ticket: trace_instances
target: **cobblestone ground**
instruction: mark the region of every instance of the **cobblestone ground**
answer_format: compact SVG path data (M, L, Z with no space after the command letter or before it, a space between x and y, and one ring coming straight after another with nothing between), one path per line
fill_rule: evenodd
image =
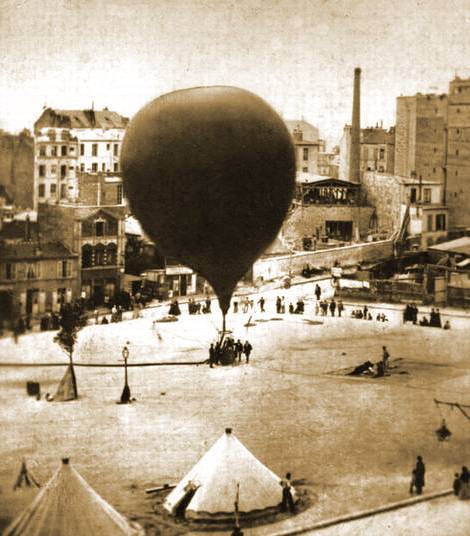
M64 367L4 367L0 369L0 459L0 514L3 524L29 504L36 490L11 491L23 457L39 481L45 482L66 454L94 488L119 511L148 525L148 534L184 533L186 528L175 529L160 525L152 514L152 499L143 492L146 487L177 481L230 425L237 436L258 458L280 476L290 470L295 478L310 481L317 500L312 507L289 521L291 527L406 498L411 470L417 454L421 454L427 465L426 492L449 488L455 471L470 459L470 423L458 412L438 411L432 400L436 398L470 404L470 339L466 334L470 320L461 319L448 331L401 324L399 313L388 311L389 323L351 319L349 309L344 318L314 317L311 284L267 293L267 313L229 314L228 323L236 338L249 339L254 348L250 363L234 367L180 366L130 368L129 381L136 403L128 406L116 405L124 381L122 368L76 368L80 400L64 403L40 402L26 396L25 383L29 380L40 381L42 392L53 392L63 373ZM169 362L206 360L208 343L216 337L220 314L189 316L186 312L174 323L152 323L167 310L157 308L145 312L145 318L104 326L90 326L81 331L76 354L77 363L120 363L122 346L130 340L130 362L164 361ZM67 360L53 340L53 332L24 335L16 346L12 339L0 340L0 362L44 363ZM387 346L393 359L402 358L407 374L378 379L353 378L329 373L370 360L379 360L383 343ZM274 300L277 293L285 295L287 304L301 296L307 298L305 315L275 315ZM450 442L438 443L433 434L444 416L453 434ZM283 523L246 530L244 534L270 534L283 527ZM243 327L252 314L253 327Z

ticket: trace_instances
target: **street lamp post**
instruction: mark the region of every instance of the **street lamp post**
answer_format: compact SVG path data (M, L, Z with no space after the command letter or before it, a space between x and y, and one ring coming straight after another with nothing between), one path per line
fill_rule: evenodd
M128 379L127 362L129 355L129 348L125 345L122 350L122 356L124 360L124 369L125 377L124 388L122 392L120 402L123 403L130 403L131 399L130 389L128 383Z

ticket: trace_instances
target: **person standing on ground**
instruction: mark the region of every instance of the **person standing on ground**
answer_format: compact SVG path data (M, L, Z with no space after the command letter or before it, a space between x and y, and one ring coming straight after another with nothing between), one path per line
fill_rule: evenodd
M282 304L281 299L279 296L277 296L276 301L276 313L279 314L281 313L281 308Z
M460 482L459 499L466 500L470 498L470 474L467 467L463 465L460 477Z
M342 300L340 299L337 304L338 314L339 317L343 316L342 315L342 311L344 310L344 306Z
M329 306L330 310L331 316L335 316L336 304L336 303L334 299L332 299Z
M425 465L421 456L417 456L417 460L415 470L415 483L416 493L421 496L425 483Z
M318 283L317 283L315 287L315 292L316 298L318 302L321 298L321 289Z
M265 300L263 296L259 299L258 303L260 307L260 312L265 312L264 306L265 302Z
M250 355L252 350L252 346L247 339L243 347L243 353L245 354L246 360L247 365L249 362Z
M209 350L209 362L210 368L213 368L213 366L216 360L215 359L215 348L213 343L211 343Z
M238 357L238 362L240 362L243 351L243 345L240 340L239 338L235 344L235 349L237 359Z
M232 312L237 313L238 313L238 301L234 300L233 303L233 307L234 311Z
M291 474L287 472L285 479L281 481L282 491L282 498L281 511L285 512L288 511L291 513L295 513L295 506L292 493Z

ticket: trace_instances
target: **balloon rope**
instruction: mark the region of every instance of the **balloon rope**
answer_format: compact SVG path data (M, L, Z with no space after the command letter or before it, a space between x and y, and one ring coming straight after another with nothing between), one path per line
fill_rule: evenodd
M222 313L222 331L221 335L220 344L222 344L225 335L226 327L226 313Z

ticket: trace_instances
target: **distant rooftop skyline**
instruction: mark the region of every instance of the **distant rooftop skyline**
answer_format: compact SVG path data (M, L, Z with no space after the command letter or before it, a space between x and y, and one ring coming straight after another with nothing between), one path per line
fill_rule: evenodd
M470 76L470 3L456 1L444 3L440 0L298 0L294 3L288 0L115 0L2 0L0 12L0 39L2 75L0 79L0 128L15 132L32 127L45 106L60 109L108 108L130 118L148 101L163 93L185 87L205 85L234 85L253 91L267 101L286 119L304 119L320 129L320 136L331 144L339 140L344 124L351 122L353 71L359 65L362 70L362 127L373 126L381 121L386 129L394 123L397 96L421 93L445 93L456 74L464 78Z

